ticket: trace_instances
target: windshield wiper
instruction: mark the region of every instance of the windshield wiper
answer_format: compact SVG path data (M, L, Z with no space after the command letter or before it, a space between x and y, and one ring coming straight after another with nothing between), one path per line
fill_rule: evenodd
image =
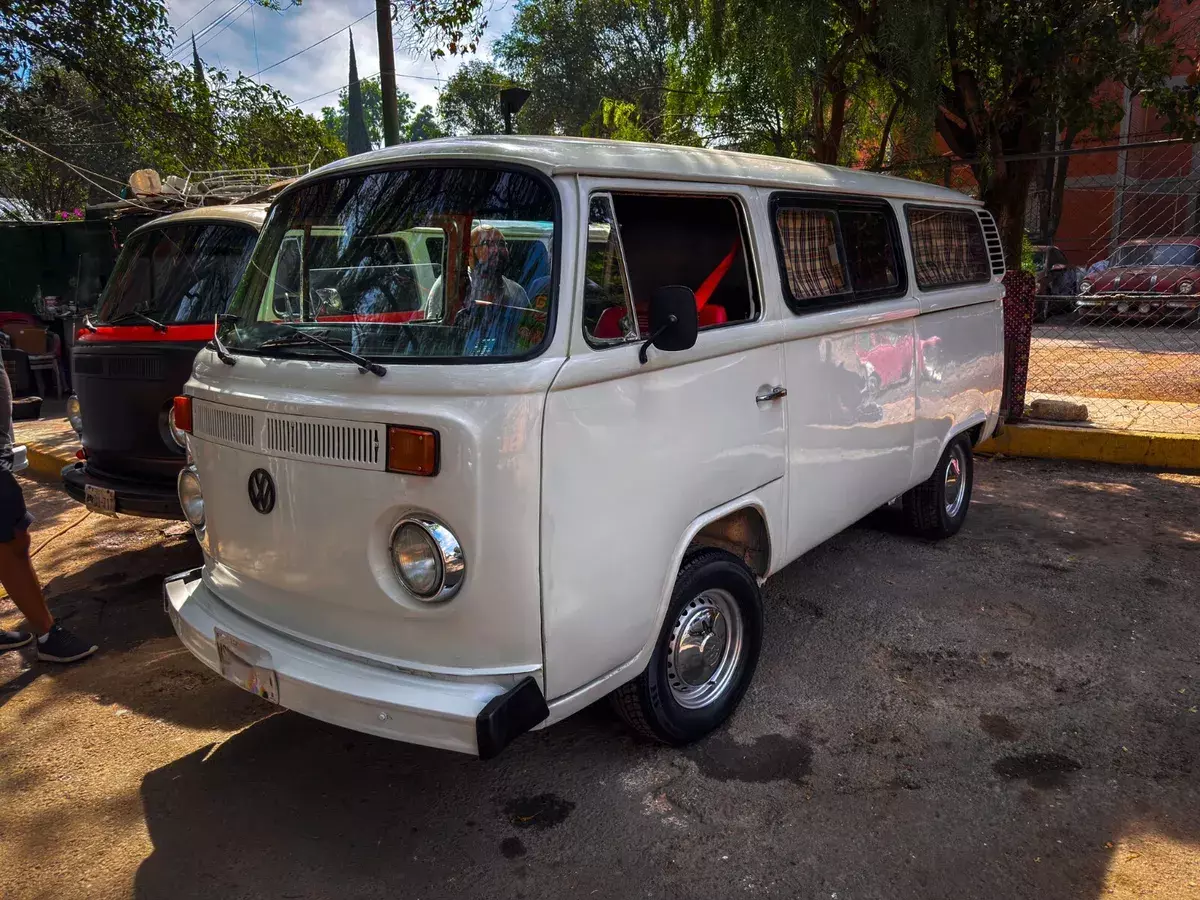
M224 364L231 366L235 365L237 361L235 357L228 352L219 338L220 316L218 315L214 323L215 327L213 338L208 347L214 350L219 360Z
M281 327L289 329L290 335L267 340L260 344L258 348L283 347L305 341L329 350L340 357L354 363L358 366L361 373L369 372L381 377L387 373L385 367L365 357L345 349L332 341L325 339L286 323L276 323Z
M108 324L113 325L132 318L138 318L153 326L156 331L167 332L168 330L167 326L161 322L140 311L135 310L123 314L109 320Z

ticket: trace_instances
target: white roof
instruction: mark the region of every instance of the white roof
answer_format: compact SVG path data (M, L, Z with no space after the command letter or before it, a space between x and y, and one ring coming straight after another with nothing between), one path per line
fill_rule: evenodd
M435 158L481 160L525 165L549 176L579 174L755 185L782 189L842 192L932 202L980 205L961 192L896 177L765 155L670 145L568 137L511 136L446 137L399 145L368 152L327 164L298 179L286 192L313 179L338 173L381 168L393 163Z
M266 216L267 204L261 203L251 204L231 204L197 207L163 215L141 225L132 232L130 236L146 231L169 225L195 223L237 223L252 227L256 232L261 230Z

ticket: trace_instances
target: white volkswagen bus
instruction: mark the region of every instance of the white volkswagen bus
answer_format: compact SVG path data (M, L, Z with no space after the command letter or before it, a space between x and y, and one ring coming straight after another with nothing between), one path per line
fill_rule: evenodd
M195 463L179 477L180 500L204 550L204 566L166 581L166 607L184 644L212 670L278 704L353 730L491 757L522 732L554 722L609 694L633 729L675 745L701 738L731 715L753 676L762 640L764 580L878 506L897 500L916 534L935 539L955 534L970 507L973 445L993 432L1001 394L1003 257L994 222L963 194L903 180L775 158L685 148L559 138L492 138L428 141L342 159L300 179L276 199L234 302L175 408Z

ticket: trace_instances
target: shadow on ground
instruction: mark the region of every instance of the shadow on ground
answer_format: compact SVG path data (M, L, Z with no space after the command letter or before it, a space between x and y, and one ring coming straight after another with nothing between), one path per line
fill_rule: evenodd
M685 751L652 746L630 738L602 706L521 739L491 763L357 735L285 711L146 774L140 790L153 851L136 874L137 897L240 897L715 897L751 892L765 896L842 898L1017 897L1200 896L1200 783L1196 769L1200 745L1200 612L1195 601L1200 563L1200 479L1095 466L981 459L971 519L955 541L927 545L884 531L857 527L822 546L769 582L767 643L755 683L728 729ZM225 687L205 681L188 702Z

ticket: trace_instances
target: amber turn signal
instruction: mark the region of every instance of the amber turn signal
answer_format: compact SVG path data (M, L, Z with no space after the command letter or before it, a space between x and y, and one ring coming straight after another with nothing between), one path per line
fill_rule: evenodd
M431 430L389 425L387 432L387 471L424 476L433 476L438 473L440 462L439 434Z
M175 397L173 403L173 423L176 428L190 434L193 430L192 405L192 397L181 395Z

